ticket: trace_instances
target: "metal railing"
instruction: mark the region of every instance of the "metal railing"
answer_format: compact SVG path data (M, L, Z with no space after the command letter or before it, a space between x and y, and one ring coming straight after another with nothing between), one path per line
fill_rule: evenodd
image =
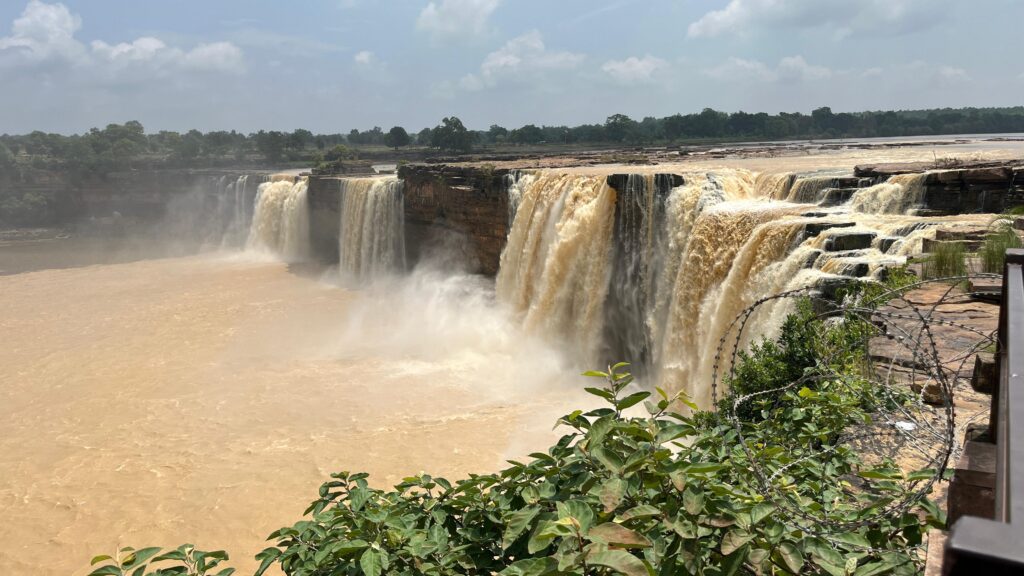
M1024 573L1024 249L1008 250L1004 272L996 362L999 368L998 388L993 394L990 427L996 441L995 509L993 520L966 516L959 519L952 527L947 541L942 572L947 576L986 574Z

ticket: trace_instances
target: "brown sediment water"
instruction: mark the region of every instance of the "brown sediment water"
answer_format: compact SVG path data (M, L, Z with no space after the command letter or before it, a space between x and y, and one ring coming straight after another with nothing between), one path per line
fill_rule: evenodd
M211 255L13 274L0 279L0 574L85 575L90 557L124 546L171 546L189 541L204 549L227 549L240 573L251 572L267 533L297 520L332 471L366 470L377 487L387 487L418 471L455 477L498 469L505 459L544 448L558 433L550 431L556 418L577 406L572 377L550 380L565 367L529 346L517 352L515 332L496 316L449 328L446 340L430 339L431 324L448 321L427 280L416 294L387 291L375 296L351 292L291 273L285 265Z

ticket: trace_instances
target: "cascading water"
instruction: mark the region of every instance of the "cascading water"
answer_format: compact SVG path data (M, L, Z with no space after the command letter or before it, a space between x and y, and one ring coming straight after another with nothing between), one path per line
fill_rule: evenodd
M814 176L816 177L809 177L797 178L790 189L788 194L786 200L790 202L808 204L817 204L821 199L822 192L826 189L833 187L835 179L831 177Z
M258 189L254 214L246 246L248 250L269 253L289 262L294 262L308 259L310 252L309 208L307 195L308 185L307 179L272 178L272 181L261 184Z
M849 203L849 208L857 212L877 214L907 214L921 203L927 174L903 174L892 176L886 181L871 187L859 190L854 194Z
M714 358L720 341L736 315L759 299L784 290L808 286L834 275L860 276L873 274L883 265L904 262L894 217L905 227L913 216L887 216L890 211L906 211L919 201L921 179L897 177L885 188L863 189L848 205L805 216L806 205L821 202L824 191L837 185L834 176L797 177L789 173L753 176L747 171L686 174L682 185L674 188L664 174L614 176L615 188L610 188L606 178L548 172L514 173L509 180L510 232L497 277L497 297L520 315L525 326L572 346L579 360L592 365L621 360L632 361L635 370L670 391L685 391L701 406L710 407ZM789 309L784 304L765 306L751 317L739 341L745 347L778 330ZM859 250L838 250L829 242L833 235L873 233L877 241ZM856 216L867 224L851 228L849 208L876 209L881 214ZM884 255L880 238L889 238Z
M581 359L594 359L602 342L603 310L611 266L611 245L614 228L616 194L603 177L543 173L521 188L522 195L500 264L496 287L498 297L520 315L527 330L572 343L576 355Z
M340 209L339 260L340 270L343 278L360 281L387 274L403 271L406 267L404 227L404 213L403 182L394 177L379 178L341 179Z

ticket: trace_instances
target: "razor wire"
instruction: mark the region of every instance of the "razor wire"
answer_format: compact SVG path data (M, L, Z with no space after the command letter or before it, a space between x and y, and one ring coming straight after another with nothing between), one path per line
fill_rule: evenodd
M736 369L754 338L744 332L754 315L776 311L779 306L802 300L809 301L815 318L823 325L861 320L867 328L861 342L866 355L856 377L860 386L877 387L879 401L868 407L869 423L845 426L830 445L778 447L791 452L789 462L772 470L756 457L757 451L745 434L740 408L826 382L833 387L851 387L851 374L833 368L831 361L840 350L820 360L818 366L794 381L769 390L761 390L731 397L731 404L720 409L738 434L739 442L750 463L754 486L763 498L783 511L787 524L806 533L825 537L845 531L854 530L911 512L945 476L951 458L957 458L962 447L957 439L965 431L957 426L955 391L966 384L964 367L976 354L996 344L996 330L988 331L942 316L943 305L973 303L979 294L958 290L957 286L977 278L1002 278L993 273L924 280L868 298L857 291L839 301L824 295L819 286L792 290L757 300L734 319L721 338L715 355L711 386L714 405L719 406L720 384L736 378ZM864 510L850 521L829 517L827 501L808 504L804 493L799 498L786 488L786 471L810 459L826 457L839 450L855 449L862 457L896 464L904 477L904 495L883 506ZM941 282L949 286L925 303L907 297L916 290L931 287ZM865 480L854 472L844 477L844 491L865 489ZM853 279L831 285L835 288L852 287L861 282ZM969 424L988 415L980 412L963 419ZM939 340L953 341L956 346L939 346ZM926 471L907 478L908 473ZM939 327L946 333L937 336Z

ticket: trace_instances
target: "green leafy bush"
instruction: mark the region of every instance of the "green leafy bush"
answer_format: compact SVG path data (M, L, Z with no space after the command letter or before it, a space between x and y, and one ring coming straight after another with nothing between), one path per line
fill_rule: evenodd
M963 276L967 274L966 251L962 242L940 242L935 245L934 251L927 260L923 261L923 274L926 279L930 279Z
M999 219L993 223L992 231L986 237L979 254L981 261L982 271L987 273L1002 274L1005 262L1005 255L1007 250L1024 246L1011 221L1004 219Z
M114 556L103 555L93 558L92 566L100 565L88 576L230 576L236 571L232 568L220 568L221 563L228 560L228 555L223 551L199 551L190 543L164 553L161 548L153 547L136 550L129 547L120 549Z

